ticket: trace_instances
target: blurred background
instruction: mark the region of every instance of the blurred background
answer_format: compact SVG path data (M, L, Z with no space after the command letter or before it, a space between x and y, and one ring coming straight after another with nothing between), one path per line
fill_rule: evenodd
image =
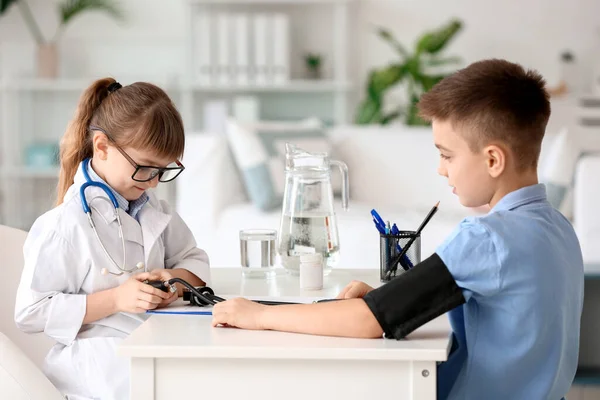
M339 267L378 268L378 237L368 212L374 207L402 229L414 229L430 207L441 199L440 212L423 236L422 257L429 255L462 217L481 211L462 208L436 173L438 155L431 143L430 127L416 116L414 105L420 96L446 75L479 59L503 58L541 72L552 95L552 115L541 155L540 178L552 188L553 202L576 226L582 245L591 294L600 270L600 217L593 200L599 196L600 108L600 2L596 0L453 1L379 0L0 0L0 224L28 230L37 217L53 206L58 173L57 147L83 90L96 79L111 76L124 85L139 81L153 82L167 91L183 116L186 132L185 173L172 183L159 185L158 194L176 207L196 237L198 244L209 252L213 266L239 266L238 230L248 228L279 229L284 185L284 144L291 141L310 151L324 151L349 165L350 211L340 211L341 175L332 173L340 251ZM594 390L594 375L582 373L600 366L600 343L587 338L580 384L591 385L588 392L576 392L572 398L600 398ZM594 313L586 309L586 332L597 337ZM257 165L265 169L260 178L251 172ZM586 304L599 299L586 293Z
M600 3L592 0L503 2L465 0L452 2L432 1L320 1L316 0L208 1L121 0L103 1L3 0L0 18L1 135L2 223L25 229L51 205L57 169L52 155L75 109L79 95L94 79L110 75L125 84L143 80L155 83L167 91L181 111L188 134L225 131L225 118L234 116L239 121L296 121L315 117L326 127L348 124L377 125L417 125L410 102L445 74L482 58L501 57L540 71L557 94L594 93L600 85ZM571 116L561 107L568 96L557 96L550 132L568 123ZM176 188L161 192L174 202ZM430 33L438 34L439 43L426 43ZM377 107L370 98L368 88L374 88Z

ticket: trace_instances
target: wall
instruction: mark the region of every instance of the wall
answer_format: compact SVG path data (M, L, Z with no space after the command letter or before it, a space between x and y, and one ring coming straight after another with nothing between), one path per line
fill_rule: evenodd
M402 43L411 44L420 33L427 29L438 26L454 16L464 20L465 29L449 49L449 53L460 55L466 63L489 57L500 57L509 59L537 69L545 75L550 84L556 84L560 73L558 61L560 52L570 48L585 66L582 70L582 79L587 80L591 73L592 50L600 50L600 35L596 31L600 24L600 2L593 0L528 0L524 1L458 0L454 1L430 0L359 0L354 2L355 18L350 25L351 31L352 57L349 64L350 75L361 89L370 68L395 60L395 53L372 32L375 25L385 26L392 30ZM173 78L184 71L186 0L123 0L128 17L127 22L121 25L100 14L89 14L81 17L68 27L60 42L62 58L61 74L68 77L112 74L123 76L158 76L162 78ZM0 19L0 44L4 46L2 72L16 71L27 74L32 72L33 49L31 37L16 6ZM308 48L318 50L331 43L325 25L314 23L314 18L296 28L295 33L303 38L303 45ZM57 24L55 6L56 0L27 0L47 37L54 32Z
M349 24L350 55L348 64L349 76L357 88L350 100L350 116L363 95L365 80L371 68L385 65L397 59L396 53L375 34L375 25L388 27L399 40L409 48L423 31L436 27L455 17L464 21L465 27L446 52L463 58L463 65L482 58L503 57L537 69L545 75L550 85L556 85L560 74L559 55L563 49L572 49L583 65L581 72L582 83L590 80L593 50L600 49L600 35L595 31L600 25L600 3L596 0L536 0L517 1L465 0L446 1L439 0L357 0L352 3L353 16ZM88 78L112 75L125 84L138 80L167 81L176 80L185 72L187 0L121 0L128 20L119 24L101 13L90 13L78 17L66 30L59 41L61 57L60 76L67 78ZM15 105L11 123L18 123L3 134L18 134L16 154L35 140L46 139L55 141L60 137L73 113L79 94L78 90L60 92L22 93ZM11 79L13 75L28 76L34 75L35 45L18 8L14 6L0 18L0 78ZM301 52L309 50L331 54L332 36L330 30L331 10L317 6L290 7L295 18L292 28L294 47L292 72L295 77L301 75ZM262 93L263 117L268 119L274 116L291 118L293 114L314 113L331 114L331 95ZM59 0L26 0L47 38L56 31L58 20L56 6ZM553 114L548 132L554 132L571 116L568 108L553 104ZM400 88L388 95L387 106L401 101L404 97ZM196 108L194 117L196 128L200 128L201 108ZM325 57L325 74L331 76L331 58ZM179 105L178 93L170 93ZM39 196L46 196L50 189L46 188ZM40 212L32 209L30 215L36 215Z
M359 31L360 41L360 52L359 75L364 77L366 69L394 58L389 49L369 32L368 24L377 23L391 28L403 42L413 43L416 36L424 30L440 25L454 15L464 21L465 28L448 49L450 53L460 55L466 64L482 58L494 57L505 58L539 70L552 83L556 83L559 76L558 58L563 49L572 49L576 56L583 56L595 48L597 54L600 49L600 34L596 31L600 24L600 2L593 0L532 0L518 1L514 0L500 1L484 0L426 1L410 1L406 0L384 1L371 0L360 3ZM591 57L585 55L586 63Z

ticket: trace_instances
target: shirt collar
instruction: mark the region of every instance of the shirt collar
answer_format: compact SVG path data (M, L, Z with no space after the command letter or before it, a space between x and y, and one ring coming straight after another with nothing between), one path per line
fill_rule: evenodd
M92 181L100 182L104 184L109 188L116 198L120 208L127 212L129 211L130 204L128 200L126 199L116 191L101 178L94 170L90 162L88 165L88 172Z
M507 194L492 208L491 212L507 210L511 210L524 205L536 202L546 201L546 188L544 184L536 184L528 186L516 190Z
M149 196L145 191L137 200L129 201L113 189L95 172L90 162L88 165L88 172L92 181L100 182L106 184L114 195L118 203L120 208L122 209L134 218L137 218L138 213L149 200Z

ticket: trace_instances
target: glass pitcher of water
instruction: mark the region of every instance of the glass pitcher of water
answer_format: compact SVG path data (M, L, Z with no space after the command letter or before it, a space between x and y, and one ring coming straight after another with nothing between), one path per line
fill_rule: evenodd
M347 211L349 194L347 165L340 161L330 160L327 153L312 154L301 149L294 145L286 143L286 175L280 231L278 238L278 249L283 266L291 274L298 275L299 271L300 255L307 253L321 253L324 261L324 274L328 274L337 263L340 249L336 217L333 201L333 194L330 169L331 165L339 167L342 175L342 207Z

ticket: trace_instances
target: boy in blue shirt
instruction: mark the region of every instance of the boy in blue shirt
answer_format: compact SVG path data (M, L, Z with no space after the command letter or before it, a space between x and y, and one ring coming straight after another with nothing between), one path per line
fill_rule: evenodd
M466 218L431 256L394 280L374 290L363 282L351 282L337 297L349 300L308 305L264 306L240 298L215 305L213 325L226 325L249 329L267 329L337 336L402 338L423 324L448 311L454 335L453 347L447 362L440 364L438 372L438 397L444 399L561 399L569 390L577 368L580 322L583 299L583 262L578 240L569 221L548 203L544 186L538 183L537 164L542 140L550 114L549 99L541 76L518 65L501 60L487 60L474 63L443 80L421 97L419 104L420 116L432 122L434 143L440 152L439 174L445 177L462 204L467 207L490 206L489 214Z

